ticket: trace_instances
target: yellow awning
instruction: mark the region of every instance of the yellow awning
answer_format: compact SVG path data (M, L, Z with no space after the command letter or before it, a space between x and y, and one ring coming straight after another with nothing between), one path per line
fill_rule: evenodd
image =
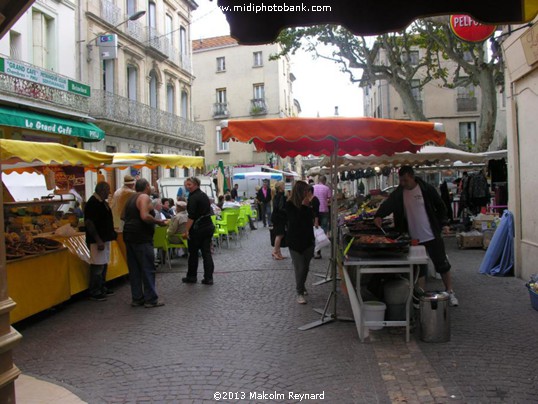
M121 167L131 166L136 168L145 167L154 168L160 166L167 168L181 167L182 168L197 168L202 169L204 166L204 158L197 156L190 156L167 154L154 154L132 153L114 153L114 158L112 166Z
M27 171L33 167L45 165L80 165L89 168L99 168L112 163L113 159L113 155L108 153L96 152L75 148L56 143L47 143L0 139L0 162L2 171L16 171L18 172Z

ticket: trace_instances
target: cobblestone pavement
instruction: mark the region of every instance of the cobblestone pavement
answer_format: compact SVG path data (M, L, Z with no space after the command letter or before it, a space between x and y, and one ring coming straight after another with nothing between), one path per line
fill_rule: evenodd
M325 395L309 402L354 403L537 402L538 372L538 313L531 308L523 280L512 278L495 278L478 275L477 269L484 253L479 250L456 250L453 238L447 240L460 307L452 309L452 339L449 343L431 344L420 342L415 334L409 343L405 344L403 329L385 329L371 333L369 342L360 343L353 323L335 322L307 331L299 331L298 327L320 318L311 308L324 306L331 285L310 286L307 306L295 303L293 272L290 259L278 261L271 260L268 230L261 228L242 240L242 247L234 245L216 252L215 286L181 284L181 278L186 270L186 260L174 259L172 270L158 273L158 292L167 305L156 309L131 308L128 282L118 282L115 296L104 302L94 302L79 298L45 314L16 325L24 338L15 351L14 361L24 373L62 385L89 403L162 403L215 402L214 393L222 392L222 402L299 402L299 398L289 398L289 392ZM324 251L324 259L313 261L312 272L326 272L328 250ZM338 315L350 315L348 299L339 294ZM250 392L286 395L251 397ZM440 286L440 281L429 282L430 290ZM233 393L232 397L245 400L227 399L223 392ZM319 279L311 276L308 283Z

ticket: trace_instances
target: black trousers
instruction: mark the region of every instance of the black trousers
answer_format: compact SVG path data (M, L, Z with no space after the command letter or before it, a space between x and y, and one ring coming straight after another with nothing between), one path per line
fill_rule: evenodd
M189 235L188 246L189 257L188 258L188 265L187 278L196 279L197 277L199 258L198 252L201 251L203 261L204 273L204 279L209 280L213 279L214 265L211 253L211 244L214 230L213 226L209 226L202 229L192 230Z

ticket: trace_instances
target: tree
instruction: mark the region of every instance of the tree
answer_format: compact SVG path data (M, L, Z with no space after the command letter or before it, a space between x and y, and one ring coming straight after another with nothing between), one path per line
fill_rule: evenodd
M398 93L411 120L427 121L420 104L414 93L421 90L427 83L437 80L443 86L451 88L472 84L481 88L482 96L479 127L479 139L478 150L482 151L487 149L494 136L497 109L496 94L497 86L503 86L502 61L499 53L493 53L489 62L483 44L473 44L460 41L450 31L447 17L438 17L430 19L418 20L404 31L381 35L375 38L356 36L341 26L324 25L302 28L291 28L283 31L276 41L282 46L282 50L275 58L303 49L317 57L331 60L339 64L342 72L347 73L352 83L373 84L378 80L386 80ZM424 49L420 58L412 60L414 49ZM446 60L453 60L455 68L449 71ZM320 44L324 45L323 50L329 49L328 54L319 52Z

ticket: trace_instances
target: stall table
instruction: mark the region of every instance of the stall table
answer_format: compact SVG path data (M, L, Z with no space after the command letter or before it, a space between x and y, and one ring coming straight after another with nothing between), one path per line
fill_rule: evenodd
M361 275L366 274L376 274L399 273L408 274L410 280L414 280L413 272L415 265L428 264L428 258L424 246L411 246L408 254L400 257L392 257L350 258L345 260L343 264L343 271L355 322L360 340L362 343L367 335L368 326L406 327L406 342L409 342L410 328L410 307L414 285L414 281L409 281L409 293L407 301L406 317L406 321L364 321L364 303L360 293ZM356 277L356 288L352 283L350 271L355 271Z

